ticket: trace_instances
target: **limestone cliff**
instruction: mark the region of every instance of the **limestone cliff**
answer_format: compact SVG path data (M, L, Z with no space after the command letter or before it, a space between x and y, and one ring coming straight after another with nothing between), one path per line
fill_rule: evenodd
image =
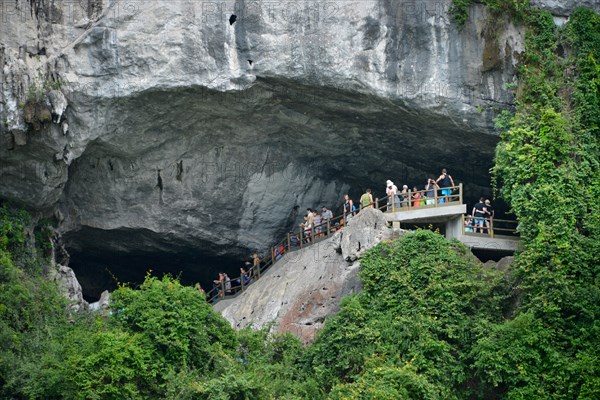
M0 60L2 64L0 115L0 198L19 202L30 208L55 211L70 248L76 251L95 246L97 251L126 252L137 249L175 252L179 249L198 249L216 255L263 247L295 223L300 207L339 204L340 195L349 189L362 190L367 186L382 191L386 178L415 185L446 166L456 178L469 183L475 196L488 185L488 172L496 140L491 119L500 108L512 106L511 83L525 32L508 21L490 21L483 6L474 5L464 30L458 30L448 16L450 0L409 2L388 0L311 2L84 0L6 0L2 2ZM570 8L556 7L558 15L568 14ZM487 35L493 22L496 35Z

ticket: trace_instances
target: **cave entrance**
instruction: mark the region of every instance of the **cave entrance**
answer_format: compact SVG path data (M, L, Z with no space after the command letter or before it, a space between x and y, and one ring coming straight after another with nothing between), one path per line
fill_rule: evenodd
M71 256L69 265L75 273L82 287L84 299L89 302L96 302L104 290L114 291L120 284L127 284L133 287L140 286L147 274L160 277L166 274L179 278L182 284L191 286L199 282L206 291L211 290L213 278L217 280L219 272L225 272L232 278L239 276L239 270L249 256L249 252L243 252L237 249L230 254L219 256L213 251L202 245L194 246L187 244L177 246L165 239L160 240L146 232L124 232L119 230L107 231L89 228L85 228L77 232L67 233L64 237L67 250Z

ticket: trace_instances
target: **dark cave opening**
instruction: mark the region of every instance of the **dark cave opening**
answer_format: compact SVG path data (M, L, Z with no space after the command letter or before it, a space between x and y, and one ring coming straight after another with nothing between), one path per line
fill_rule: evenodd
M114 251L99 253L91 248L71 253L70 266L74 271L82 287L84 299L89 302L97 301L104 290L114 291L121 284L127 284L133 287L140 286L147 274L154 276L161 277L166 274L179 278L182 284L191 286L199 282L206 291L212 289L212 281L217 278L218 272L226 272L231 278L239 276L239 268L244 266L244 259L228 256L217 257L206 255L199 251L192 249L175 253L133 251L125 253Z
M141 229L123 229L107 230L85 227L79 231L66 233L63 237L70 259L69 265L74 271L82 287L84 297L87 302L97 301L104 290L114 291L120 284L127 284L133 287L140 285L148 273L154 276L161 277L166 274L176 277L185 285L194 285L199 282L206 291L212 289L212 281L217 278L219 272L225 272L232 278L239 276L240 269L250 256L250 251L234 247L224 255L222 251L203 242L193 243L181 243L168 235Z

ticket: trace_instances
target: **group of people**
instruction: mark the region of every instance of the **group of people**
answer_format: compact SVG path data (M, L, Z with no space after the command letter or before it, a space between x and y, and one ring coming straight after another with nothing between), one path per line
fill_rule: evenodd
M473 207L470 217L465 218L465 232L480 233L486 233L491 234L492 230L491 224L495 215L495 211L491 204L490 200L482 197Z
M304 221L301 225L304 237L301 240L311 243L314 238L319 238L329 233L327 227L329 222L333 219L333 215L332 211L323 206L321 213L308 207L304 217Z
M417 186L413 186L412 191L410 190L408 185L403 185L401 192L396 185L391 180L387 180L386 185L386 190L388 210L394 207L409 207L411 202L413 207L418 207L423 204L428 205L434 205L437 198L440 203L452 201L452 189L455 185L452 176L448 174L446 169L442 169L440 176L437 179L427 178L427 181L422 190L419 190ZM370 189L361 198L361 205L363 205L363 198L367 201L366 195L370 195ZM371 205L372 203L372 195L371 197Z
M246 259L244 267L240 267L240 277L232 280L225 271L218 274L218 279L213 280L213 288L212 293L215 293L216 297L223 297L226 295L232 294L244 286L250 285L253 281L254 274L259 274L259 269L261 264L261 260L257 253L254 253L251 257L251 261ZM201 287L197 290L201 291Z
M408 185L403 185L401 192L391 179L386 181L387 209L390 210L394 207L418 207L422 205L435 205L436 201L440 204L453 201L452 191L455 183L450 174L443 168L438 179L428 178L421 191L415 185L411 191ZM301 243L308 243L341 229L358 211L356 206L347 193L343 199L343 213L345 217L334 223L334 215L326 206L321 207L321 212L311 208L307 208L301 226L302 235L290 232L291 246ZM233 280L224 272L219 273L219 277L213 281L213 291L217 291L218 297L234 293L238 288L251 284L253 280L253 276L260 272L260 257L255 253L252 257L252 261L246 261L244 267L240 268L240 278ZM490 200L481 199L473 208L471 215L465 219L465 231L477 233L491 232L490 223L495 215ZM359 203L361 208L375 207L375 202L370 188L360 198ZM275 261L279 260L286 251L286 247L280 244L274 247L272 256Z

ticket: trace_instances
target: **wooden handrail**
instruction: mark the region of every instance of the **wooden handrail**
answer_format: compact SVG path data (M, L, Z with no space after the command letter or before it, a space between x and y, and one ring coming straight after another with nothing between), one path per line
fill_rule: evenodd
M488 235L493 238L495 234L494 232L498 231L511 233L513 237L518 234L518 221L514 220L498 219L497 218L475 217L471 215L463 215L462 220L462 228L463 234L477 234ZM469 226L472 231L467 232L466 229L467 228L464 223L466 218L473 220L483 220L484 222L483 227ZM508 225L509 227L500 227L496 224ZM475 232L475 229L481 230L484 232ZM510 226L514 225L514 227L510 227Z
M342 214L326 220L317 225L313 225L308 236L305 235L303 224L299 226L298 233L288 232L285 237L270 248L270 253L262 257L261 262L257 269L254 265L246 272L249 279L247 283L243 283L243 276L229 280L232 284L229 290L231 295L243 291L254 281L260 279L261 275L278 262L277 258L292 250L293 238L297 238L297 247L302 250L304 239L309 239L308 245L313 244L329 236L336 231L344 228L347 221L346 209L344 206ZM463 183L449 187L437 187L429 190L425 189L414 192L410 190L406 193L410 198L389 202L390 196L386 196L382 198L377 198L366 206L359 205L359 210L350 213L354 216L368 206L383 211L393 211L410 210L415 208L413 202L419 201L420 205L415 207L424 208L439 207L447 205L463 204ZM207 301L212 302L227 296L225 292L225 283L222 282L206 293ZM493 235L493 230L516 232L516 229L501 228L495 227L494 223L516 223L516 221L493 219L490 223L490 229ZM438 190L450 189L452 193L446 197L438 196ZM427 192L433 190L434 198L424 196ZM416 193L421 194L419 199L411 198ZM277 254L277 250L282 247L284 251ZM400 192L395 195L400 197L404 194ZM448 200L442 204L441 198ZM426 203L433 199L433 204ZM233 282L239 282L234 287ZM463 233L465 228L463 219ZM458 190L456 194L452 192Z
M416 207L429 208L434 207L438 207L447 205L462 204L463 194L463 186L461 182L459 185L448 187L436 187L433 189L425 189L416 191L409 190L406 193L398 192L394 195L400 198L398 202L393 201L389 203L390 195L377 199L377 209L390 211L390 207L393 213L405 209L411 210ZM458 189L458 193L448 195L448 201L442 203L438 194L438 190L449 190L453 191ZM434 191L434 197L426 197L426 192ZM417 199L413 199L413 195L418 193L420 197ZM427 204L427 200L433 200L433 204ZM419 201L419 206L414 206L414 202L416 202ZM395 205L400 204L400 208ZM407 199L403 197L407 195Z

